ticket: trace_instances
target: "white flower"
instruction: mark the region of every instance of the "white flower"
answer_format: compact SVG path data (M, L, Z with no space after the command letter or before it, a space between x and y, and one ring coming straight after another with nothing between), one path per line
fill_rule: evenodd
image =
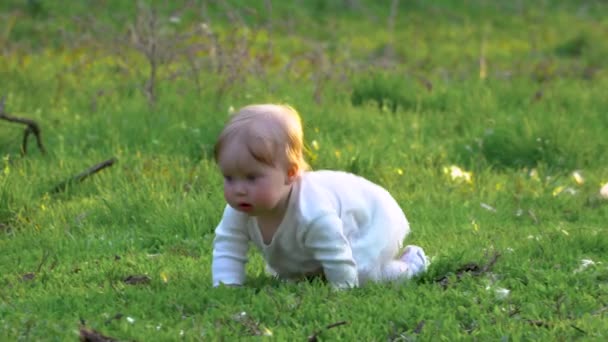
M497 287L493 289L493 290L497 298L501 300L506 298L509 296L510 292L511 291L505 288ZM486 286L486 290L490 291L493 288L490 286Z
M600 197L604 199L608 199L608 182L601 187L600 192Z
M485 209L489 211L496 212L497 210L493 207L487 204L482 202L481 204L480 202L480 206Z
M129 324L134 324L135 320L135 319L129 316L126 317L127 322L131 323Z
M581 272L591 266L595 265L596 263L593 261L589 259L582 259L580 265L577 269L574 270L574 274L575 273Z
M499 287L494 290L495 293L497 298L500 299L504 299L508 297L511 291L505 288L501 288Z

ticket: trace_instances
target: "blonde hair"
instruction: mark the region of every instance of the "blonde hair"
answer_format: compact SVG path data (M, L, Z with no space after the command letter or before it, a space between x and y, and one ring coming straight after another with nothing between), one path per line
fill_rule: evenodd
M257 104L244 107L232 115L220 134L214 147L214 157L217 162L225 144L235 139L241 139L252 156L258 161L268 165L275 166L278 160L287 163L288 167L295 166L297 172L310 169L304 158L303 149L303 131L300 117L297 111L289 105L265 104Z

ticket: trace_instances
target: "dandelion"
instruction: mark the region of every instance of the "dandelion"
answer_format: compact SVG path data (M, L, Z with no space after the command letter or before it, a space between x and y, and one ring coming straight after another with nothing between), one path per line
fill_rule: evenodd
M235 112L235 108L231 105L228 107L228 111L227 111L229 115Z
M574 171L572 174L572 176L574 180L577 185L583 185L585 181L580 171Z
M320 147L319 148L319 143L315 140L314 139L311 143L311 147L312 146L314 150L318 151Z
M451 165L451 166L442 168L445 174L449 174L450 178L454 181L463 181L469 183L473 182L472 181L472 173L463 170L459 167L455 165Z
M164 284L168 283L168 278L167 274L163 271L160 273L160 277Z
M340 150L336 150L335 149L334 154L337 159L340 159L341 155L341 151Z
M403 170L400 168L396 168L395 171L399 176L400 174L400 176L404 174Z
M608 199L608 182L601 187L600 192L600 197L604 199Z

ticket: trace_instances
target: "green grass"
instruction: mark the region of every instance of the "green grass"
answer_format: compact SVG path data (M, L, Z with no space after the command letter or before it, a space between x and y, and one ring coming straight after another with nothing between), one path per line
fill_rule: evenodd
M207 7L205 18L197 8L177 13L183 3L106 1L102 2L12 1L0 4L0 96L6 95L6 112L38 121L47 153L42 155L31 136L27 155L20 154L23 125L0 122L0 340L75 340L81 324L120 340L233 340L271 333L276 340L302 340L314 334L323 340L606 340L608 294L608 201L598 198L599 187L608 181L607 69L605 36L608 7L602 2L554 1L535 4L485 1L400 1L393 34L386 31L389 6L365 0L346 10L339 1L274 2L270 15L263 2L228 1ZM337 293L321 282L282 283L264 276L262 257L252 251L247 287L212 289L210 271L213 232L224 206L221 183L210 150L230 110L254 102L287 102L302 112L309 160L314 169L342 169L362 175L388 188L405 210L414 231L405 243L422 245L434 261L427 274L404 284L376 284ZM137 16L152 8L159 10L161 41L206 21L218 42L203 34L187 43L205 46L193 56L199 67L194 73L183 54L158 67L157 100L150 103L142 90L151 65L132 45L117 45ZM112 156L118 163L58 193L50 192L57 184ZM500 256L488 271L478 275L458 270L468 263L487 265L497 252ZM452 164L472 174L471 182L451 178L447 171ZM479 59L482 52L487 62L487 76L480 78ZM125 278L146 275L141 284L127 284ZM182 22L170 24L168 17L181 13ZM596 264L580 270L582 259L593 260ZM584 184L574 180L575 170L584 176ZM500 297L500 289L509 289L507 297Z

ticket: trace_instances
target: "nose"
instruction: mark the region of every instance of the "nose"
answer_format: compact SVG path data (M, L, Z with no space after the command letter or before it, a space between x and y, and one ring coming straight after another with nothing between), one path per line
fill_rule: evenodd
M234 186L234 190L237 195L244 195L247 193L245 184L243 184L243 182L238 181Z

